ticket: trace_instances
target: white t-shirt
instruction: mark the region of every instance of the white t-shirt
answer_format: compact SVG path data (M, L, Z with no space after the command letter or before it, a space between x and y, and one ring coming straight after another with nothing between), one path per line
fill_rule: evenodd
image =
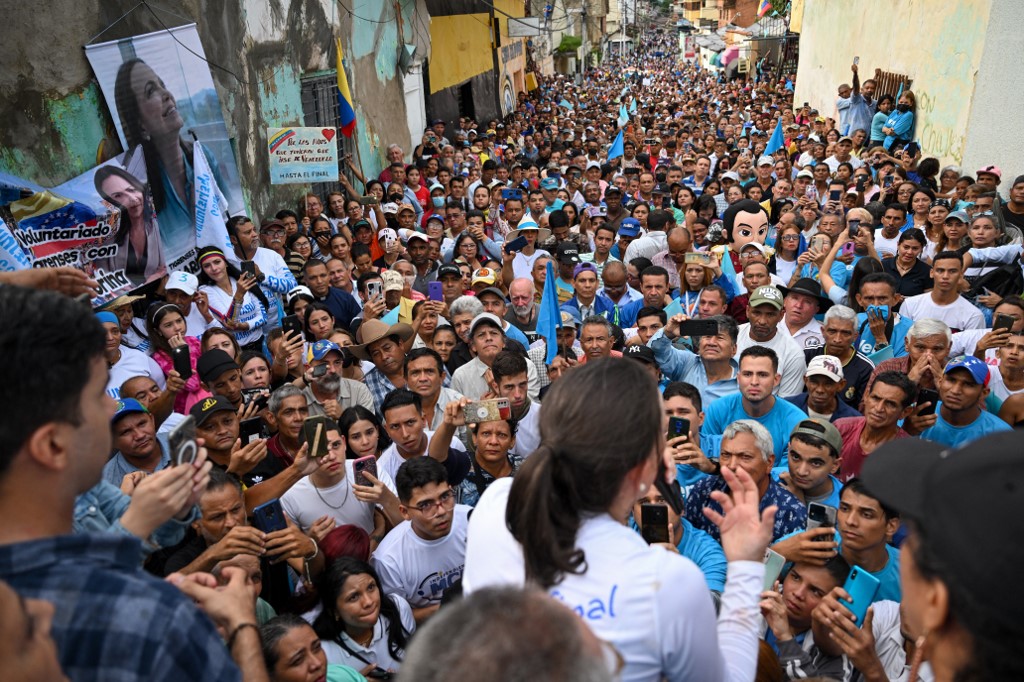
M898 252L898 241L900 236L899 232L892 240L883 236L883 228L879 228L875 230L874 241L874 245L879 257L884 259L888 256L895 256Z
M120 387L127 380L139 376L149 376L163 391L166 386L165 378L163 372L154 360L143 352L120 345L121 356L116 364L110 368L106 390L107 394L116 399L120 398Z
M316 520L324 516L334 517L338 525L352 524L358 526L371 535L374 527L374 505L358 500L353 489L354 475L353 460L344 460L345 477L334 486L316 489L310 477L304 477L290 488L280 499L285 513L306 533ZM379 479L391 492L395 493L395 487L392 477L385 472L379 472Z
M444 591L462 578L465 562L468 515L472 508L464 505L455 505L451 528L447 535L437 540L429 541L420 537L414 532L410 521L404 521L387 534L374 553L372 560L381 580L381 588L387 594L398 594L407 600L414 609L439 604Z
M517 253L513 261L513 272L515 278L526 278L532 280L532 269L535 262L540 256L551 256L547 251L540 249L536 249L533 254L527 256L521 251Z
M393 481L397 475L397 471L407 458L402 456L398 451L396 444L392 443L381 455L378 459L377 464L378 473L387 474ZM451 447L458 450L465 451L466 449L464 445L457 437L453 437ZM427 439L427 443L422 456L428 456L429 444L434 432L430 430L424 430Z
M919 295L907 298L903 303L900 312L902 316L914 321L924 319L934 319L944 321L953 331L960 331L968 329L981 329L985 327L985 320L981 311L960 295L949 305L938 305L932 299L930 291Z
M752 340L750 336L750 323L745 323L739 327L737 350L737 358L746 348L756 345L774 350L779 357L779 372L782 378L774 393L780 396L787 396L796 395L804 392L804 385L803 380L806 369L806 361L802 350L791 337L779 332L768 342L760 342Z
M992 394L1004 401L1013 395L1024 393L1024 389L1011 390L1005 384L998 367L989 366L990 376L989 387Z
M189 314L185 317L186 325L186 335L198 338L209 328L218 327L222 326L215 316L211 314L212 318L211 322L208 324L194 303L191 306Z
M951 348L948 357L954 358L960 355L973 355L975 351L978 341L986 334L991 332L991 328L985 328L981 329L971 329L959 332L953 334ZM988 348L985 353L985 362L989 366L990 370L999 366L1000 362L995 348Z
M539 415L541 406L537 401L532 401L529 410L517 424L516 439L515 446L509 451L513 454L525 458L531 454L539 447L541 439L539 432Z
M574 610L599 638L612 643L626 660L621 679L626 682L658 682L662 680L749 680L754 678L759 634L758 602L765 567L759 562L730 562L720 616L717 620L707 584L699 568L687 558L646 544L639 534L603 513L582 522L575 545L585 553L586 572L567 576L548 592ZM490 586L521 586L525 583L522 550L505 526L505 513L512 479L498 479L488 489L477 503L470 526L463 587L465 594Z
M388 647L388 625L383 617L379 615L369 646L362 646L343 632L341 638L350 650L357 652L361 658L354 655L334 641L322 639L322 646L327 658L328 664L345 665L360 671L370 663L389 671L398 672L401 662L393 658ZM416 625L412 609L407 601L396 593L386 596L397 605L402 624L410 634L415 631Z

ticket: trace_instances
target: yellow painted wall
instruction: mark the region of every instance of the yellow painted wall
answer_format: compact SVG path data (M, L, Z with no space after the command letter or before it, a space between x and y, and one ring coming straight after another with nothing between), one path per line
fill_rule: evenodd
M838 84L851 82L850 66L855 55L860 56L861 79L870 77L876 68L907 74L913 78L913 90L917 98L916 136L926 156L936 156L944 163L961 161L964 150L964 136L971 110L976 77L983 52L992 0L958 0L954 3L931 0L860 0L856 2L837 2L833 0L805 0L802 19L798 76L794 102L807 101L824 115L836 118L835 100Z
M803 18L805 7L805 0L792 0L790 12L790 20L789 27L792 32L801 34Z
M493 69L493 63L488 14L479 14L432 17L430 24L432 54L429 64L429 70L431 94L452 86L458 85L479 74Z

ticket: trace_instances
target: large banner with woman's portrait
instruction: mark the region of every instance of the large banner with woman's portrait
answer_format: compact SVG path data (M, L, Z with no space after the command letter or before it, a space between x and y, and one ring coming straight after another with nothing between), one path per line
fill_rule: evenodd
M85 46L87 54L126 152L116 160L123 168L137 159L143 159L143 175L148 181L163 262L168 271L196 270L195 257L197 246L209 245L227 247L223 224L227 217L245 212L239 176L218 97L195 24L111 42Z

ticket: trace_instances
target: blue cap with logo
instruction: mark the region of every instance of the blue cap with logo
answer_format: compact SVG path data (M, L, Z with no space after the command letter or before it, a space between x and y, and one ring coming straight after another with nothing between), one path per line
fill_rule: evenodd
M323 360L330 352L334 351L340 353L342 349L335 343L328 340L319 340L311 345L307 352L307 362Z
M637 219L633 218L626 218L621 221L617 234L620 236L632 237L634 238L640 235L641 225Z
M133 413L148 413L147 408L143 406L140 402L132 398L123 398L116 401L116 410L111 420L111 424L115 423L123 417Z
M982 360L976 357L967 355L961 355L951 360L946 366L943 373L948 374L952 371L958 369L966 369L972 376L976 383L982 386L987 386L990 378L990 373L988 365Z
M556 190L559 188L559 184L557 180L553 178L544 178L540 183L540 188L546 190Z

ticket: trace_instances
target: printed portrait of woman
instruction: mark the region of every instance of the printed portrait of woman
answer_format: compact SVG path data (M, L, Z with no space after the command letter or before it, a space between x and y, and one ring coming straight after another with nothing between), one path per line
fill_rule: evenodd
M95 260L95 266L110 272L123 269L130 278L148 281L163 276L167 271L155 212L151 198L146 186L137 178L115 164L99 167L94 176L95 189L102 199L118 209L120 214L112 242L118 246L117 253L110 257Z

